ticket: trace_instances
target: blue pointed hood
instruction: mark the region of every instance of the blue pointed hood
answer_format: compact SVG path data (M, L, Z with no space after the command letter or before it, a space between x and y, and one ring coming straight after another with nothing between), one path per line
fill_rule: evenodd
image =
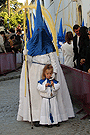
M65 32L63 35L63 32L62 21L62 17L60 21L60 25L59 32L57 34L57 40L58 48L62 47L61 46L59 43L59 41L64 43L65 41L65 35L64 37Z
M51 39L52 41L53 39L52 34L50 33L46 24L44 20L45 29L48 35Z
M26 16L27 28L27 37L30 41L30 34L29 21L27 16Z
M33 14L34 25L34 29L36 25L35 24L35 15Z
M60 23L59 34L60 37L63 36L63 30L62 23L62 19L61 17Z
M82 26L84 26L84 20L83 18Z
M63 40L63 44L65 41L66 30L65 28L63 36L64 37Z
M63 37L64 36L65 39L66 32L66 28L64 31Z
M35 28L35 32L39 27L39 29L43 27L44 27L44 25L42 15L41 9L40 2L41 1L37 0L37 4L36 15L35 24L36 24Z
M43 55L48 53L56 51L55 50L55 49L50 37L49 36L46 30L45 25L43 20L42 15L40 4L40 2L41 1L37 0L37 4L36 15L35 22L35 26L32 38L28 41L27 46L28 51L29 49L28 54L28 55L33 56L39 55Z

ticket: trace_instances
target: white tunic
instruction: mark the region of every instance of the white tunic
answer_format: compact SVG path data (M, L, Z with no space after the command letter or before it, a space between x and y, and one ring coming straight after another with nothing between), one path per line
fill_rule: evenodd
M59 63L57 59L56 53L55 52L51 52L51 53L43 55L31 57L32 56L28 56L28 66L29 70L30 86L31 97L32 107L32 113L33 121L40 121L40 117L41 99L42 99L38 91L37 90L37 86L38 80L40 80L41 79L42 71L45 65L43 64L52 64L53 68L54 68L54 72L57 73L56 80L58 79L59 82L61 87L61 91L57 93L57 99L59 103L59 109L62 120L63 121L68 119L68 117L74 117L74 114L72 105L70 97L68 90L63 73ZM20 95L19 106L17 118L18 121L31 121L30 114L29 98L28 89L28 81L27 84L27 88L26 97L24 96L25 94L25 63L24 61L22 68L21 76L20 81Z
M49 124L47 125L54 124L58 124L58 122L61 122L60 114L59 112L57 100L56 96L57 92L60 88L60 84L58 83L54 83L54 87L45 87L45 86L47 82L47 78L42 84L40 83L39 82L37 88L42 98L41 110L40 119L40 124L44 124L42 125ZM50 118L50 113L52 114L52 117L53 123Z
M66 42L67 43L63 44L61 48L63 53L64 60L64 64L70 67L74 67L73 56L74 58L73 45L73 41L71 41L71 44L69 44Z

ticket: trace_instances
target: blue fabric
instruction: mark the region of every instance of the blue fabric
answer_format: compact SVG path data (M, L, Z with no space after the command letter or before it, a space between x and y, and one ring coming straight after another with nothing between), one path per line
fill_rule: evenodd
M28 18L26 16L27 26L27 37L30 41L30 33L29 22Z
M53 38L51 32L50 34L48 28L44 20L45 28L45 29L47 33L51 40L52 42Z
M51 52L55 52L56 51L53 44L46 31L44 30L46 29L42 29L40 28L38 29L34 32L34 33L32 37L28 42L27 44L27 48L29 51L28 50L28 55L33 56L42 55L47 54Z
M42 79L37 82L41 84L46 80L46 77L44 80ZM52 81L56 84L58 83L58 81L53 79ZM48 81L46 82L51 84L51 82L48 78L47 80Z
M66 30L65 28L64 32L63 37L64 35L64 39L65 41Z
M33 37L33 30L31 26L32 35Z
M47 65L46 64L35 62L33 61L32 63L43 65Z
M52 124L54 122L52 114L50 112L50 118Z
M51 82L48 78L47 81L47 83L51 84ZM50 87L52 86L47 86Z
M36 12L35 25L35 30L36 30L41 27L45 28L45 26L43 22L42 14L41 9L40 2L41 1L37 0L37 7Z
M50 99L49 100L49 105L50 117L51 123L53 123L54 122L53 117L51 112L51 108Z
M63 36L63 30L62 23L62 19L61 17L60 23L59 34L60 37Z
M63 35L61 36L60 37L58 32L57 36L57 40L58 48L60 48L62 46L58 43L60 42L64 43L65 41L65 37Z
M37 82L41 84L47 79L42 80L44 79L42 79Z
M28 41L27 46L28 51L29 49L28 54L28 55L33 56L48 54L48 53L56 51L54 46L51 40L51 39L47 33L44 22L43 21L41 10L40 4L39 0L37 0L37 7L36 14L35 23L35 27L32 38Z
M63 35L63 31L62 22L62 17L60 21L60 25L59 32L57 34L57 40L58 48L62 47L61 46L59 43L59 41L63 43L65 42L65 40L66 28Z
M58 82L57 80L53 80L53 81L56 85Z
M84 26L84 20L83 18L82 26Z
M35 15L33 13L34 24L34 28L35 26Z

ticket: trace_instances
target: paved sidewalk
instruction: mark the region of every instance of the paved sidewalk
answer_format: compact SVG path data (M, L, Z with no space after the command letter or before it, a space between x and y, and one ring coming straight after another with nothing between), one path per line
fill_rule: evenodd
M0 75L0 81L4 81L14 79L20 78L21 70L21 68L20 68L16 70L15 70L3 75Z
M74 102L74 111L76 115L75 118L69 119L68 121L60 123L60 127L53 126L52 128L48 128L44 126L36 127L35 126L32 130L31 128L31 124L28 122L23 122L17 121L17 116L19 101L19 88L20 78L16 78L18 79L14 79L3 81L0 82L0 135L90 135L90 123L88 118L84 119L85 120L80 120L80 118L81 118L85 115L84 112L79 113L81 114L76 114L76 113L80 108Z
M81 109L76 103L73 103L75 115L75 118L69 120L65 122L61 122L60 125L60 127L53 126L53 128L50 128L50 129L44 126L36 127L33 128L35 129L31 129L31 124L28 122L18 122L17 120L17 116L19 101L19 88L21 68L17 70L10 73L6 74L6 76L0 76L0 135L90 135L90 124L89 117L85 118L87 119L80 120L82 117L86 115L87 114L83 111L79 114L77 114L75 113Z

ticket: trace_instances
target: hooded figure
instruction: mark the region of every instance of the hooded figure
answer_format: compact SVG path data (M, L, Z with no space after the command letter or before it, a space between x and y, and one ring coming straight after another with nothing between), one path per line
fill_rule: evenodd
M53 71L56 79L59 81L60 85L60 89L58 90L57 99L59 103L59 108L60 118L59 122L68 120L69 117L74 117L74 114L72 105L70 97L66 83L62 70L58 61L54 46L52 42L50 37L45 28L45 25L43 21L40 4L39 0L37 0L37 6L35 23L35 27L34 32L32 38L28 41L27 45L28 53L28 67L29 71L30 89L31 94L32 112L32 117L34 122L39 121L40 121L41 102L42 98L39 94L38 90L37 89L38 80L40 80L41 79L42 71L45 65L47 64L51 64L53 67ZM30 111L29 99L28 88L28 81L26 86L27 90L26 93L26 97L24 96L25 86L25 60L23 63L21 75L20 82L20 96L18 113L17 118L18 121L27 121L31 122Z

